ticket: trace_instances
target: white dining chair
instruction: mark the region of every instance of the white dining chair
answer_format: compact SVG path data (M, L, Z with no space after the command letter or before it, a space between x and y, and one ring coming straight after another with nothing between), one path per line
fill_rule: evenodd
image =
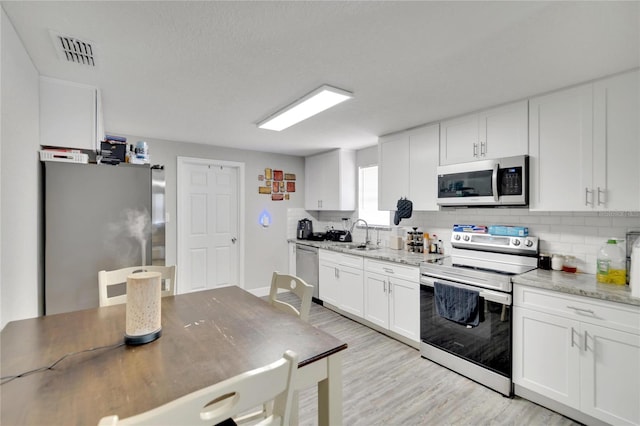
M279 360L262 367L246 372L192 393L146 412L120 420L117 415L103 417L99 422L98 426L152 425L177 426L216 425L220 423L227 425L234 425L233 417L242 411L268 401L273 400L273 411L270 416L256 424L261 425L289 425L293 391L298 365L298 355L288 349Z
M287 274L281 274L275 270L272 275L272 279L269 297L269 303L273 306L280 310L297 316L303 321L308 322L313 292L313 286L296 276ZM292 292L300 299L300 308L299 310L289 303L283 301L278 299L278 290L284 290Z
M114 295L109 295L109 289L115 286L124 286L129 275L136 272L160 272L162 284L161 296L163 297L175 294L176 270L176 266L162 266L151 265L147 266L139 266L129 267L111 271L107 271L103 270L98 272L99 298L99 307L121 304L126 302L126 293Z
M299 317L303 321L308 322L313 292L313 286L296 276L288 274L281 274L276 270L272 275L269 298L269 303L276 308L283 312L292 314ZM256 407L256 410L245 414L237 418L237 423L249 423L260 418L268 418L272 409L270 403L264 403L261 409ZM278 299L278 290L284 290L292 292L300 299L300 310L289 303ZM297 419L298 395L297 390L294 394L292 405L292 416Z

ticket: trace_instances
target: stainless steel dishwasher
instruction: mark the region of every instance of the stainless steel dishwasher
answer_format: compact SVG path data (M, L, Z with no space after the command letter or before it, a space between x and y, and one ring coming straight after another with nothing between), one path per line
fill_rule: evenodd
M313 301L317 303L322 303L319 298L319 272L318 249L316 248L300 244L296 244L296 275L309 284L314 286L313 297Z

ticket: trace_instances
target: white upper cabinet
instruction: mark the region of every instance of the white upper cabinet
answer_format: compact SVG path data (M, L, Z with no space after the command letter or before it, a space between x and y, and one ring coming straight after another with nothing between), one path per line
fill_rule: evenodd
M396 210L397 201L404 196L412 201L414 210L438 210L437 200L437 177L436 170L438 163L439 124L433 124L380 138L378 145L379 171L378 204L379 210Z
M460 163L478 160L524 155L528 153L528 104L525 100L441 122L440 137L440 165Z
M396 210L396 205L398 200L403 197L410 198L409 191L409 160L410 156L409 145L409 137L405 132L379 138L378 147L378 210Z
M594 166L592 191L594 195L593 206L597 210L640 211L640 203L640 72L636 71L596 82L594 86L594 141L593 162Z
M331 211L356 210L356 172L355 151L339 149L305 158L305 209L313 211L327 210Z
M640 166L640 146L638 129L639 105L639 75L638 70L531 99L530 104L530 210L559 211L640 210Z
M100 92L96 87L45 77L40 77L40 145L74 148L95 151L99 150L100 143L104 138Z
M557 210L561 211L589 210L592 208L586 203L587 191L591 186L592 139L592 85L588 84L539 97L530 100L530 210Z

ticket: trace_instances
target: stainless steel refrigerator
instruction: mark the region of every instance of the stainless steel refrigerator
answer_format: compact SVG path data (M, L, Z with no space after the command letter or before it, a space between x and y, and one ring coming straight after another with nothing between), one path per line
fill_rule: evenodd
M44 314L48 315L96 307L99 305L98 288L98 271L141 265L165 265L164 170L158 166L120 164L120 166L55 162L43 162L45 264L44 287Z

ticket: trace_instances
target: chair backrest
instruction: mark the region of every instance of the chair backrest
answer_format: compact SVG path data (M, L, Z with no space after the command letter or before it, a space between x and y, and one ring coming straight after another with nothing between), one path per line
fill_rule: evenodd
M293 394L298 365L298 357L296 353L289 350L284 353L282 358L266 366L249 371L192 393L149 411L121 420L116 416L102 417L98 426L114 425L178 425L182 426L201 425L214 425L256 406L274 400L273 413L257 425L289 425Z
M269 297L269 302L275 307L282 311L296 315L303 321L308 321L310 310L311 300L313 293L313 286L307 283L299 277L287 274L281 274L275 271L272 276L272 280ZM299 297L301 301L300 310L288 303L277 299L278 289L291 291Z
M114 286L121 285L127 281L127 277L132 273L145 271L150 272L160 272L162 276L162 289L161 296L163 297L175 294L176 266L159 266L151 265L149 266L136 266L110 271L99 271L98 275L99 295L99 304L101 307L124 303L126 302L126 294L110 295L108 289Z

